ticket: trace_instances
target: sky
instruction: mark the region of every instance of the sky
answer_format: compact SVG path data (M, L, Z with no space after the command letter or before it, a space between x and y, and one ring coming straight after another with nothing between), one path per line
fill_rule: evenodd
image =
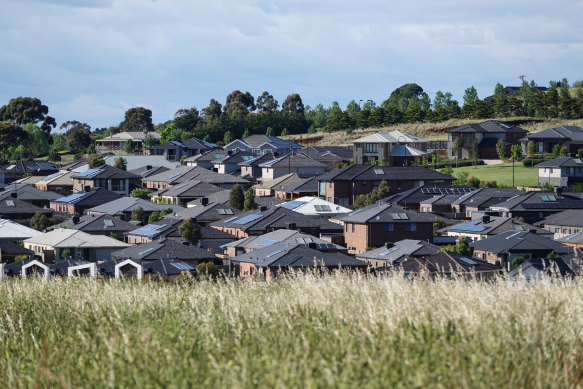
M491 95L497 82L507 85L520 85L520 74L544 87L551 80L566 78L571 82L582 80L583 46L583 1L568 0L488 0L416 1L366 0L355 1L311 0L251 1L233 0L2 0L0 4L0 106L17 96L39 97L59 124L69 120L85 122L95 128L120 124L128 108L142 106L152 110L154 123L170 120L178 109L196 106L200 111L213 98L224 104L225 97L234 90L248 91L255 97L268 90L281 104L290 93L299 93L305 105L330 104L337 100L343 108L351 100L373 100L381 104L397 86L412 82L419 84L432 99L438 90L451 92L461 105L464 89L474 85L481 99Z

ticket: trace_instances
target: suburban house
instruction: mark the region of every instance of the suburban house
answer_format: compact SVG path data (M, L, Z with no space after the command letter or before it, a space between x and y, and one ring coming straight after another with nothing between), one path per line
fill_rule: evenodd
M470 186L461 186L439 185L430 186L422 185L390 196L387 200L405 208L420 212L429 212L452 213L451 203L456 200L461 196L477 189Z
M377 133L360 138L353 141L353 159L356 164L375 164L381 162L385 162L392 166L406 166L416 162L420 162L422 157L428 155L427 151L428 141L400 131L396 130L389 133Z
M167 160L164 156L146 155L116 155L104 154L103 157L106 165L114 166L117 160L121 157L125 162L127 167L127 171L129 171L150 165L151 166L162 166L171 169L179 165L179 163ZM86 163L73 169L73 171L80 172L90 169L88 163Z
M256 250L250 253L241 254L231 259L231 263L238 265L238 274L243 278L254 276L260 277L270 280L276 279L281 275L291 270L302 271L307 271L310 269L323 269L332 270L342 268L362 271L366 271L368 264L345 254L336 252L322 252L302 244L277 244Z
M259 209L242 213L238 215L212 223L211 227L231 234L238 238L242 238L254 235L261 235L265 233L279 229L295 229L314 236L319 237L321 233L342 233L342 226L319 217L308 217L282 207L277 207L270 209Z
M289 173L291 174L286 174L275 179L271 180L262 181L255 185L253 187L256 197L273 196L277 190L282 188L286 185L299 182L303 180L297 173Z
M369 193L383 181L387 183L390 189L390 195L424 185L428 187L435 186L451 185L454 178L436 171L420 167L383 167L367 165L351 165L344 168L318 176L319 189L318 196L336 204L347 206L352 205L357 196Z
M286 200L291 200L296 199L300 197L311 196L318 196L318 176L308 178L302 179L300 181L284 185L281 185L275 189L275 193L274 196L279 199Z
M46 161L26 160L21 160L0 167L0 184L9 184L17 180L22 178L24 174L29 174L35 176L47 176L58 172L59 168L57 165Z
M583 209L577 209L573 210L567 210L550 215L535 224L542 227L546 230L553 234L555 239L566 237L574 234L583 232Z
M148 148L148 155L163 155L169 161L179 162L184 155L187 158L204 152L213 149L221 149L218 145L193 137L182 141L170 141Z
M163 209L170 208L175 212L185 209L177 205L157 204L147 200L131 197L121 197L105 203L100 204L91 208L87 209L87 214L93 214L100 215L98 214L109 215L125 221L130 221L132 213L136 208L140 207L144 213L146 221L153 212L159 212Z
M549 277L551 278L558 277L574 278L581 274L578 270L579 266L575 267L572 262L561 257L557 257L553 258L533 258L525 261L508 273L508 279L524 279L529 281L540 280Z
M261 134L256 134L243 139L238 139L224 146L225 150L234 152L243 151L250 152L255 155L259 155L269 153L277 153L280 155L284 155L303 148L299 145L291 141L281 139L274 136L270 136Z
M128 244L107 236L99 235L92 235L79 230L59 228L41 235L24 240L24 247L31 250L45 262L51 262L66 259L70 256L74 259L82 259L93 262L107 260L111 258L112 252L128 246Z
M28 225L30 223L30 219L38 212L43 214L49 218L53 216L53 210L44 208L41 208L24 201L14 198L6 198L6 200L0 199L0 217L4 219L8 219L19 223Z
M522 145L522 149L525 154L528 150L528 142L534 142L535 146L535 152L541 154L549 154L553 153L553 149L556 145L563 146L567 146L568 152L574 155L576 155L579 149L583 149L583 128L575 126L561 126L526 135L524 138L520 139Z
M137 150L143 149L144 142L147 136L159 140L160 136L156 131L145 132L141 132L120 132L95 141L95 147L98 152L106 152L125 151L126 143L130 140L134 142L136 151Z
M255 180L262 178L262 169L260 166L261 164L272 161L276 158L273 153L267 153L258 156L254 156L254 158L241 161L239 164L241 172L241 177L249 177Z
M262 181L272 180L290 173L296 173L301 177L309 177L318 175L324 173L326 170L326 165L320 162L311 159L302 154L288 154L258 165L262 168Z
M356 255L356 259L369 263L372 266L376 268L385 268L391 266L392 264L401 262L411 257L423 257L433 255L442 251L442 248L426 241L411 239L405 239L393 243L391 242L386 242L384 246L376 249L367 251Z
M228 204L213 202L209 202L207 197L205 197L200 205L180 210L172 214L171 217L181 219L185 219L190 218L199 225L203 226L207 226L216 221L228 218L234 215L238 215L241 211L235 208L231 208Z
M32 260L34 256L34 252L33 251L23 247L20 245L8 240L0 240L0 263L5 264L15 262L16 259L23 260L23 256L27 260Z
M444 251L427 257L419 258L409 258L395 265L396 270L403 272L404 276L408 278L412 278L418 276L433 276L460 277L472 279L485 280L491 279L500 274L502 269L498 266L479 259L467 257L459 254Z
M225 205L229 208L230 190L224 189L222 191L210 194L206 198L196 199L186 204L188 208L199 206L206 204L216 203ZM255 198L255 202L259 207L272 208L284 202L271 196L266 196L258 197L256 194Z
M197 154L191 157L185 159L186 166L196 166L210 170L214 169L214 165L213 161L217 159L223 158L229 154L225 151L220 149L213 149L211 150L204 151L200 154Z
M577 194L571 193L572 194L553 192L539 192L533 191L514 196L503 202L490 206L490 209L499 212L501 216L509 217L513 218L520 217L527 223L534 223L550 215L566 210L570 210L583 209L583 200Z
M212 160L213 166L213 170L221 174L229 174L241 171L240 163L252 160L256 157L252 154L247 152L240 152L230 153L220 158Z
M353 146L314 146L302 149L298 152L312 159L327 165L327 171L335 170L342 165L353 161Z
M170 259L161 259L154 261L138 261L131 259L123 260L111 260L97 265L97 269L101 275L111 277L126 279L134 278L140 280L146 277L152 277L156 279L162 279L166 281L173 281L181 274L185 271L195 276L196 268L192 265L182 261Z
M50 191L42 191L33 186L13 183L5 187L4 189L0 194L0 201L12 199L17 199L28 203L38 207L48 207L52 200L62 197L60 194Z
M38 181L33 185L39 190L47 192L49 191L63 195L68 195L73 193L73 176L78 173L71 171L60 171L54 174L44 177Z
M64 228L78 230L94 235L104 235L117 238L115 239L123 239L125 232L132 231L137 227L134 224L124 221L109 215L88 214L83 216L75 215L70 219L48 228L47 230L52 230L60 228Z
M159 190L152 195L152 201L168 204L183 205L195 199L206 197L210 194L224 190L216 185L213 185L203 181L191 180L180 184Z
M456 158L453 148L454 142L457 138L461 138L461 149L456 157L468 159L472 158L470 150L471 146L476 141L478 145L478 157L484 159L499 159L496 149L496 145L499 139L502 139L507 147L506 154L509 155L511 145L519 144L521 139L529 133L525 130L496 120L490 120L480 123L468 124L445 131L448 133L448 146L447 155L451 158Z
M202 262L214 262L218 259L214 254L204 249L195 246L191 246L188 242L182 242L172 239L159 239L151 242L128 247L119 250L112 253L112 259L131 259L135 261L152 261L166 259L181 261L188 263L195 266Z
M159 166L145 165L147 166L142 166L135 169L129 170L127 170L131 173L136 174L142 177L142 179L156 174L162 173L166 171L170 170L170 168L163 166Z
M95 187L83 192L76 193L50 201L50 209L55 211L67 213L71 215L79 214L80 215L84 214L86 210L105 203L121 198L122 195L108 190L104 188Z
M362 253L372 247L381 247L387 242L394 242L406 239L430 240L433 236L433 225L434 219L389 203L383 203L379 202L363 208L358 209L338 219L343 222L346 247L356 253Z
M147 177L142 180L143 186L150 189L163 189L185 183L192 180L201 181L218 186L224 189L229 189L236 184L240 184L245 188L249 185L248 181L240 177L236 177L228 174L220 174L198 166L179 166L179 167L154 175Z
M306 196L280 204L279 206L292 210L306 216L335 217L352 212L352 209L340 206L317 197L312 197Z
M538 258L543 258L548 256L552 253L559 255L567 254L573 250L568 247L543 236L527 231L512 231L512 230L491 237L470 243L470 245L474 250L474 257L507 268L515 257L521 256L525 259Z
M583 162L581 158L559 157L551 160L540 163L535 166L538 168L538 185L541 186L549 184L555 187L564 187L571 186L575 183L579 182L583 182Z
M141 186L141 181L142 177L136 174L105 164L98 168L90 169L72 176L73 182L73 193L82 192L87 190L87 188L103 188L127 197L132 190Z
M457 217L470 218L473 212L488 210L492 205L502 203L510 199L515 199L525 193L521 191L513 188L481 188L462 195L457 199L451 203L451 208Z
M7 219L0 219L0 241L10 241L16 243L29 238L41 235L43 233L36 230L25 226Z

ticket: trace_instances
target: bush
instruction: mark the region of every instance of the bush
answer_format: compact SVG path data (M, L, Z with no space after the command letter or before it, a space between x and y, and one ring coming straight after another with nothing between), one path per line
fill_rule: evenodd
M479 188L480 186L480 179L474 176L472 176L467 179L467 185L475 188Z
M524 167L532 167L540 163L553 159L553 157L548 157L546 158L538 158L526 159L522 161Z

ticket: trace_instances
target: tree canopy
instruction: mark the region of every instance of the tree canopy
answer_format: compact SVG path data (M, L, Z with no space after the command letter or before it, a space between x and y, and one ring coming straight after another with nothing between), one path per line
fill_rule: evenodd
M154 127L152 121L152 110L142 107L135 107L129 109L125 112L125 116L123 121L119 124L119 128L120 132L145 132L154 131Z
M54 118L48 115L48 107L42 104L41 99L30 97L18 97L16 98L12 98L7 105L0 107L0 120L7 120L19 125L23 125L29 123L36 124L40 124L40 127L46 134L50 134L52 128L56 128L56 122Z

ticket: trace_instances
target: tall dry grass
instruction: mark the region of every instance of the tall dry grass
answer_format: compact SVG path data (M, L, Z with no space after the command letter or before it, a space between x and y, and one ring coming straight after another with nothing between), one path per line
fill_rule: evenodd
M578 281L563 281L510 284L504 281L489 283L459 280L409 281L399 276L381 278L337 274L328 276L300 275L276 283L202 282L184 286L155 283L78 280L16 280L0 282L0 369L3 387L322 387L572 387L581 386L583 375L583 284Z

